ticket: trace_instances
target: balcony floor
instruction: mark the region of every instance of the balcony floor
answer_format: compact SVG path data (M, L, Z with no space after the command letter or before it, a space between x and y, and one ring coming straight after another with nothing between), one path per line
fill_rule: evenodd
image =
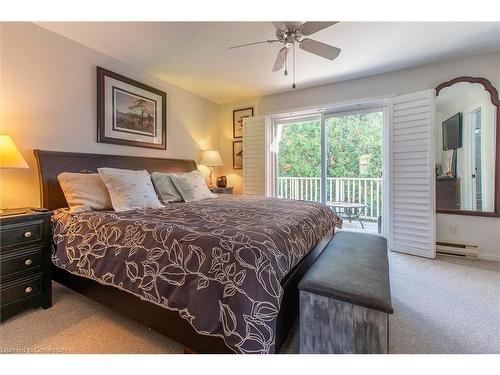
M378 232L378 226L377 222L367 221L363 221L364 229L360 225L359 221L354 221L350 222L346 219L345 218L343 222L343 226L342 230L360 232L377 234Z

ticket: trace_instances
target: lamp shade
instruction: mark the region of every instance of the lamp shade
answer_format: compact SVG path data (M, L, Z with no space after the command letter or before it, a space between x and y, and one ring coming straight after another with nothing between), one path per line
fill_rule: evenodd
M221 157L218 151L214 150L205 150L207 151L203 151L202 157L200 163L200 164L210 166L222 166L223 164Z
M10 136L4 135L0 135L0 168L29 168L28 165L24 159Z

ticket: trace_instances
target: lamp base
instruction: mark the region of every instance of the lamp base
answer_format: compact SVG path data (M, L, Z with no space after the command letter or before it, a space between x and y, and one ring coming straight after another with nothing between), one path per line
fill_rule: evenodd
M211 165L209 168L210 173L209 171L209 186L207 186L211 189L215 187L213 181L213 168Z

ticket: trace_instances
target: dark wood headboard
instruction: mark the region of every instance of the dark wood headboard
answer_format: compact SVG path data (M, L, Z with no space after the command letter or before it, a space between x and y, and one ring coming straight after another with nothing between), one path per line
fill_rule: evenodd
M192 171L196 169L196 164L195 160L155 158L118 155L77 153L39 150L33 150L37 160L40 184L41 206L52 210L68 206L63 193L57 180L57 176L63 172L71 172L78 173L84 171L88 171L97 172L97 168L104 167L108 167L137 170L146 170L151 173L156 171L161 172L171 172L176 173Z

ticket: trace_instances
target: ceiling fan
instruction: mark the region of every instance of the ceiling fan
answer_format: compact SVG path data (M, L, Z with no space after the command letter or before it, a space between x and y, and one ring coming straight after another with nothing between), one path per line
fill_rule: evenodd
M292 49L293 69L293 81L292 88L296 89L295 78L295 45L297 44L299 48L305 51L330 60L334 60L340 53L341 49L306 37L338 23L339 22L316 22L312 21L303 23L297 22L272 22L276 29L276 39L267 40L250 43L229 47L231 49L245 47L265 43L282 43L283 45L278 54L272 70L274 72L278 71L285 67L283 75L288 76L287 63L288 50Z

